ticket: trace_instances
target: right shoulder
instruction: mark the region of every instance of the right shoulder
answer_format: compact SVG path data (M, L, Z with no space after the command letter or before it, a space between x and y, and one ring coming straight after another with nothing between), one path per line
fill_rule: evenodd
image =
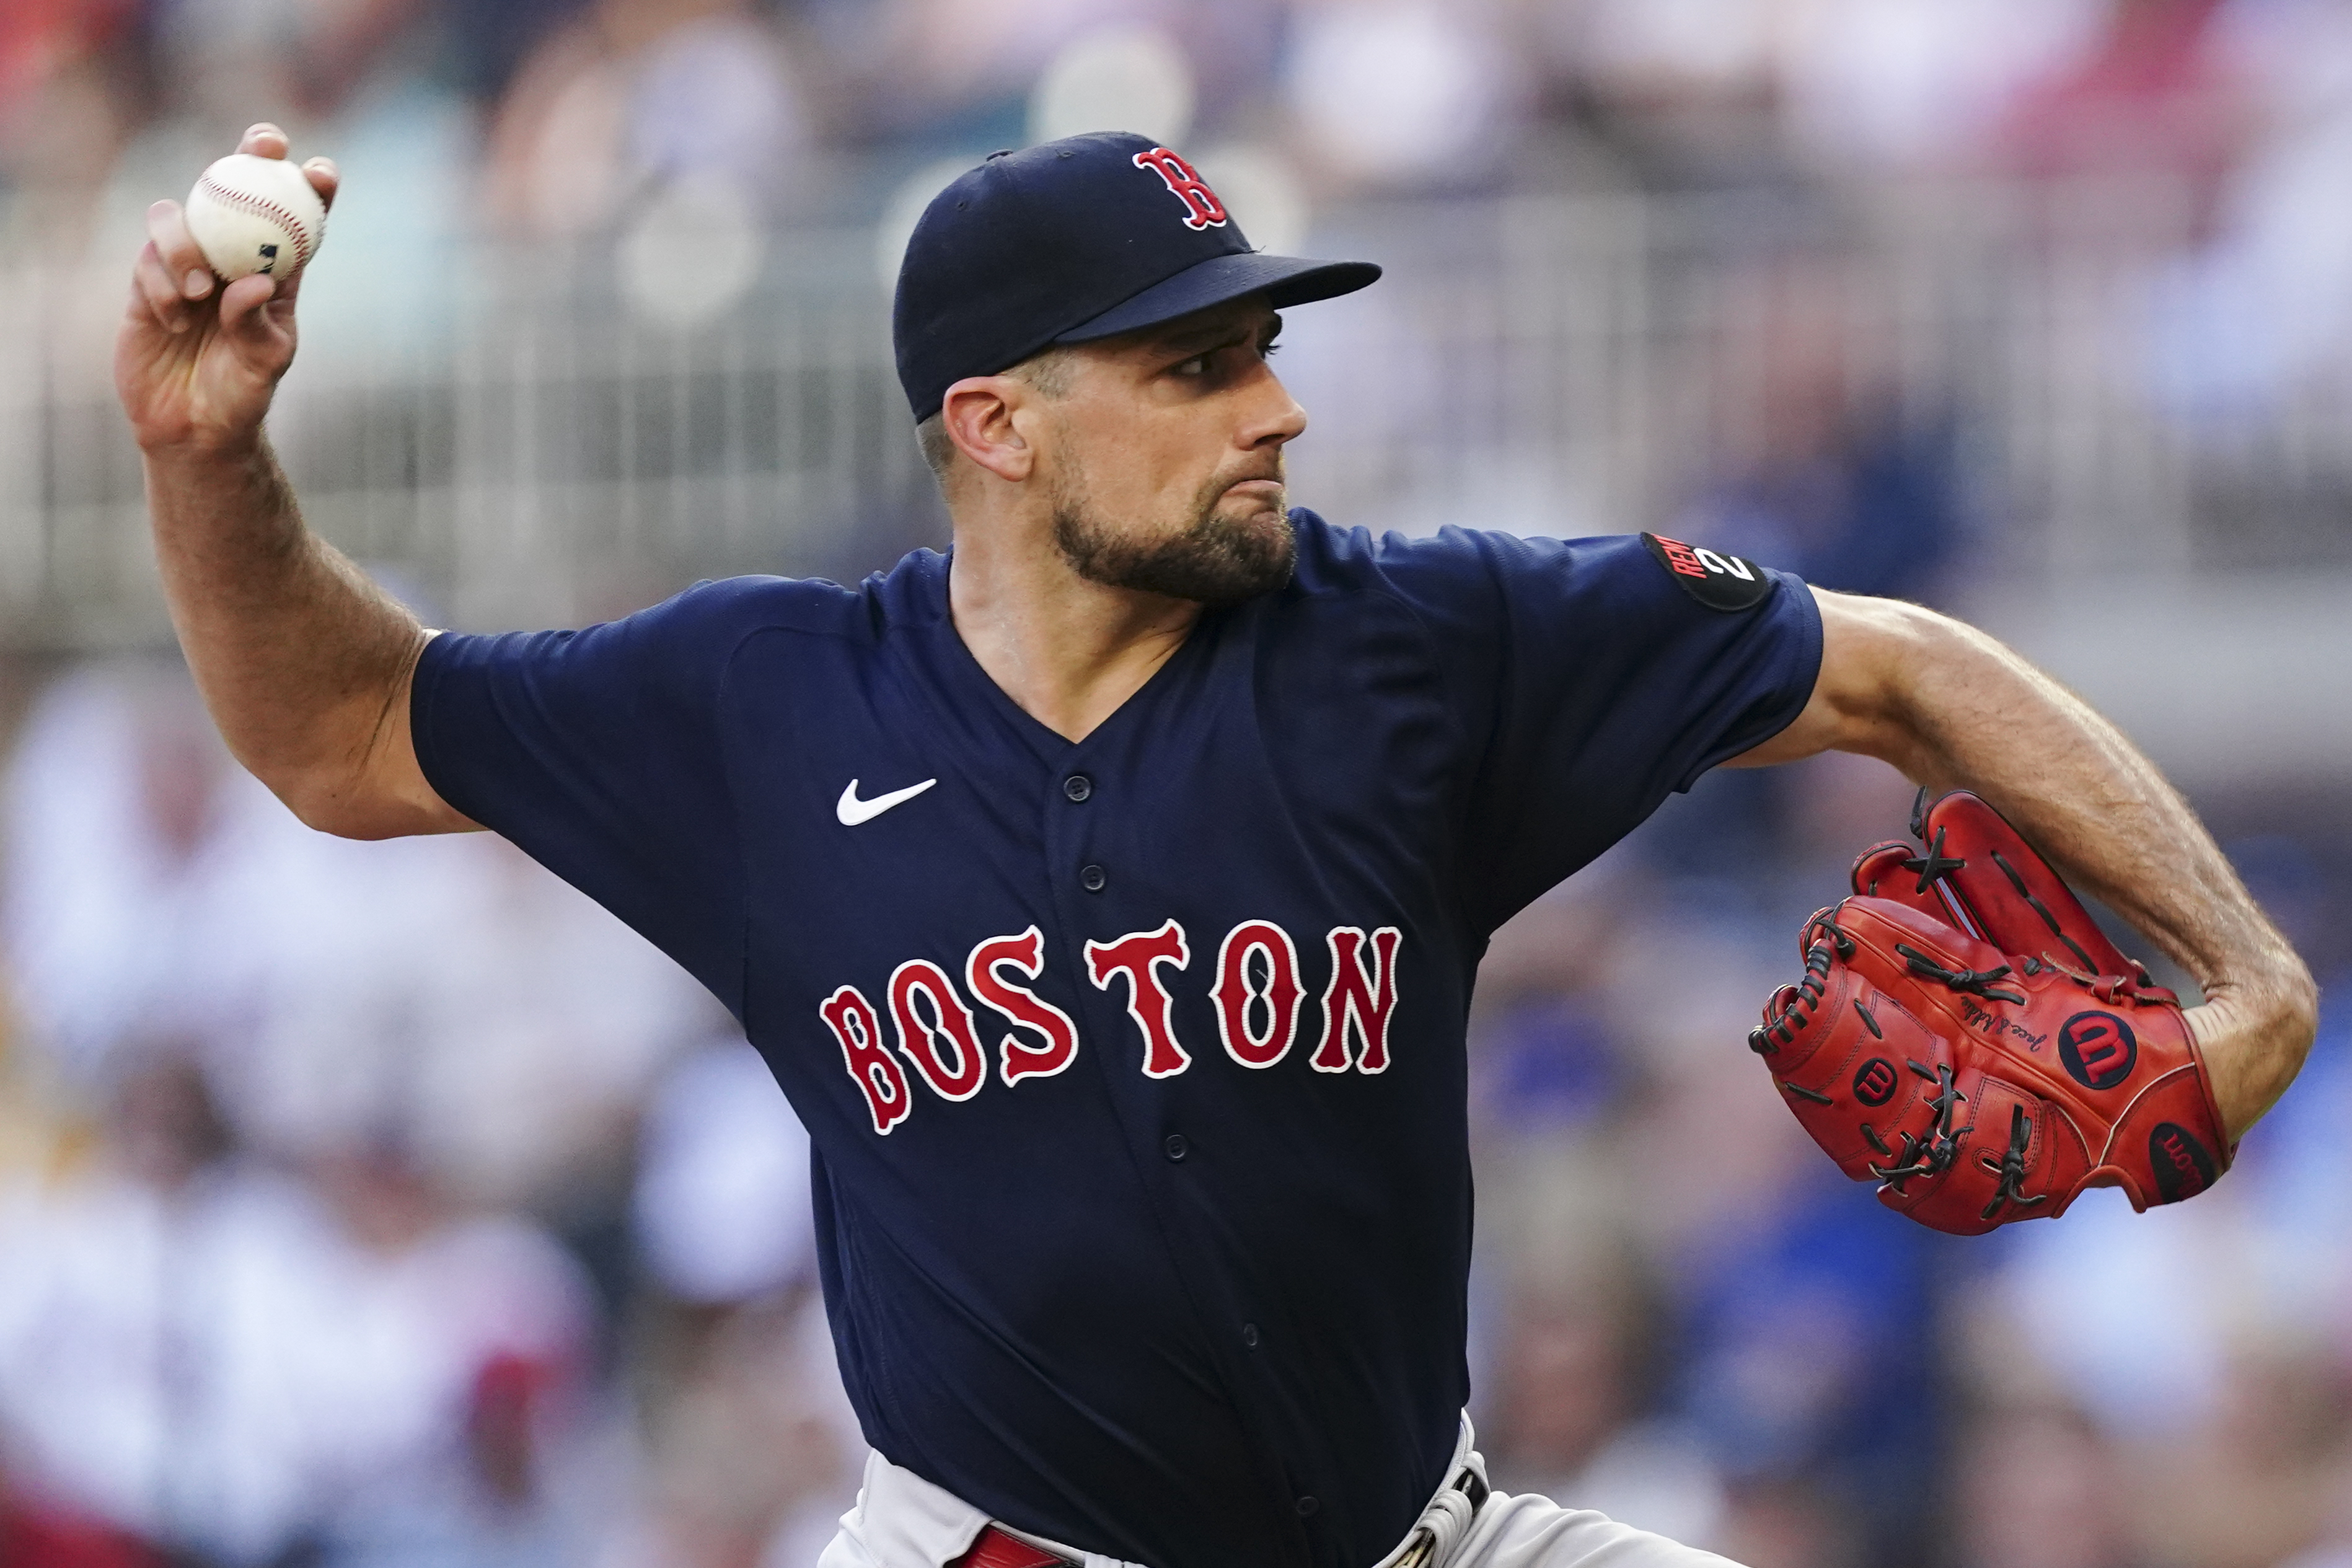
M483 635L438 633L424 653L422 669L428 677L468 667L522 667L553 672L568 667L612 671L633 667L641 679L699 680L720 674L744 643L764 633L793 634L871 645L878 640L888 616L885 605L909 563L853 589L824 579L745 575L700 582L656 605L615 619L573 629Z
M869 641L878 635L882 615L877 589L888 580L878 577L861 588L848 588L825 579L744 575L697 583L665 601L608 625L650 639L697 645L711 651L729 650L748 637L769 630ZM593 626L578 635L593 635L607 628Z

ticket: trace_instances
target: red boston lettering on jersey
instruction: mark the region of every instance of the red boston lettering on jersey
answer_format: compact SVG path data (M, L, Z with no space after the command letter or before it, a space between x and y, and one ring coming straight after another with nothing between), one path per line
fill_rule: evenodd
M1128 934L1110 943L1089 942L1084 950L1091 980L1099 988L1108 990L1117 975L1124 974L1128 981L1127 1009L1142 1033L1145 1046L1143 1072L1155 1079L1181 1073L1191 1064L1190 1056L1175 1038L1171 1021L1171 996L1156 973L1162 963L1182 968L1189 963L1189 950L1181 926L1172 919L1155 931Z
M1338 927L1328 933L1333 975L1323 997L1324 1033L1311 1065L1321 1072L1345 1072L1352 1064L1367 1074L1382 1073L1389 1064L1387 1036L1396 993L1395 955L1402 934L1396 927L1380 927L1369 939L1360 928ZM1351 1033L1361 1045L1360 1056L1351 1064L1349 1039ZM1369 945L1371 973L1363 967Z
M899 1050L934 1090L949 1100L962 1101L978 1092L987 1079L987 1061L975 1033L973 1015L958 994L950 978L936 964L923 959L903 962L891 975L888 994ZM952 1065L942 1055L943 1043L953 1058ZM927 1003L929 1018L925 1018L918 1002Z
M1187 209L1185 226L1198 232L1209 226L1223 226L1230 216L1218 197L1187 162L1172 151L1157 146L1148 152L1136 154L1132 162L1139 168L1149 168L1158 173L1172 193L1181 199Z
M1007 1087L1026 1077L1060 1074L1075 1058L1077 1047L1076 1030L1070 1017L1024 986L1000 978L998 968L1011 968L1033 982L1042 974L1042 935L1034 924L1017 936L1000 936L984 941L972 950L966 965L967 986L982 1003L1007 1016L1020 1027L1033 1032L1045 1043L1032 1047L1009 1031L1000 1041L1000 1074Z
M872 1005L855 987L845 985L820 1005L821 1016L840 1044L847 1069L866 1097L877 1133L887 1135L911 1110L911 1093L902 1069L879 1042L879 1021Z
M1301 994L1295 945L1285 930L1273 922L1255 921L1237 924L1221 944L1213 996L1217 1005L1219 1028L1225 1049L1235 1061L1251 1068L1265 1068L1282 1060L1295 1041ZM1263 986L1253 983L1253 957L1263 954L1265 973ZM1252 1029L1253 1016L1263 1016L1264 1029Z

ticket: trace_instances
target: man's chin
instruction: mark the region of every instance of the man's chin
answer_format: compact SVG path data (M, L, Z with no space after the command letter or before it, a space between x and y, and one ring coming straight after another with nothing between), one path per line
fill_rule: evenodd
M1287 506L1286 490L1277 490L1271 493L1256 492L1242 497L1229 497L1213 514L1218 521L1233 525L1246 526L1276 521L1287 524Z
M1082 576L1110 586L1214 605L1234 605L1282 587L1292 576L1297 544L1285 505L1286 492L1263 489L1247 497L1225 496L1180 536L1140 547L1118 540L1079 508L1063 502L1055 516L1055 541L1064 557Z

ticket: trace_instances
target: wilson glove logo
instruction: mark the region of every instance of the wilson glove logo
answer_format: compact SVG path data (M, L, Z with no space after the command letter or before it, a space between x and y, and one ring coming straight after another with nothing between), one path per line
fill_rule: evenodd
M2172 1203L2194 1196L2212 1184L2217 1176L2212 1158L2194 1136L2175 1123L2160 1122L2150 1133L2148 1157L2158 1187L2159 1203Z
M2128 1025L2116 1015L2095 1010L2077 1014L2068 1018L2059 1031L2059 1058L2070 1075L2086 1088L2095 1090L2111 1089L2128 1079L2137 1063L2137 1041Z
M1899 1076L1891 1062L1883 1058L1873 1058L1864 1062L1854 1073L1852 1087L1855 1099L1864 1105L1875 1108L1884 1105L1892 1099L1900 1081Z

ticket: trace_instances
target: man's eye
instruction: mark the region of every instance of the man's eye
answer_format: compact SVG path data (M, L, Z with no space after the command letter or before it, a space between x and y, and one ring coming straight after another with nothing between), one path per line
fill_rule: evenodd
M1211 355L1203 353L1182 362L1173 368L1179 375L1192 376L1206 375L1209 369Z

